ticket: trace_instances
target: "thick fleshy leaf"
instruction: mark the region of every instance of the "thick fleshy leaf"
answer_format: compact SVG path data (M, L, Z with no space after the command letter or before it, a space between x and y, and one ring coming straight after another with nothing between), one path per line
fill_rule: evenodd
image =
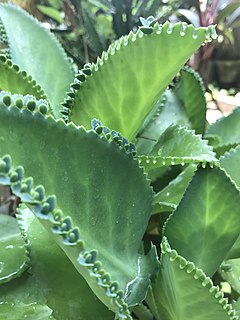
M16 277L19 277L26 268L26 263L28 259L26 253L25 243L22 238L20 230L16 219L8 215L0 214L0 284L11 280Z
M240 174L239 170L240 156L240 146L239 144L236 148L232 148L230 151L225 153L220 159L220 163L221 167L225 169L226 171L230 176L233 181L237 184L238 188L240 188Z
M12 61L1 55L0 58L0 91L8 91L12 93L12 94L16 93L25 95L30 94L34 95L38 99L47 97L44 92L39 85L37 85L35 81L30 77L32 76L27 75L25 71L21 71L18 66L12 63Z
M5 28L8 39L11 57L12 61L29 74L39 83L46 93L53 108L53 111L56 117L60 117L60 113L61 109L60 104L65 99L65 93L73 80L73 73L71 69L70 64L64 51L55 37L47 30L43 28L37 20L32 17L26 12L15 6L7 4L0 4L0 17ZM15 92L19 94L23 92Z
M224 153L225 152L229 150L233 147L240 143L240 108L237 108L233 110L233 111L229 116L221 118L211 125L206 132L205 138L209 139L214 148L217 152L219 155L223 155Z
M240 198L240 193L221 169L205 167L205 169L199 168L195 175L178 207L166 223L164 233L167 237L171 246L177 250L180 254L200 268L210 277L215 273L233 245L239 235L240 215L239 216Z
M17 278L8 283L0 285L0 319L17 320L21 319L34 320L55 320L52 315L52 311L46 304L46 300L43 295L41 291L35 278L26 272L19 278Z
M193 131L181 126L173 125L167 128L161 136L158 142L154 146L149 156L137 156L140 163L145 169L147 171L163 166L193 163L204 163L208 162L212 164L217 161L215 154L211 146L209 146L205 140L202 140L200 135L195 135Z
M97 298L89 287L87 283L78 272L65 254L31 211L27 208L23 206L19 210L18 218L20 226L26 237L28 243L30 254L30 258L29 265L38 285L46 299L48 305L53 311L53 316L59 320L73 320L77 318L82 319L94 320L96 319L103 320L107 319L112 320L114 316Z
M150 27L151 34L144 34L144 29L139 29L136 34L131 33L112 44L106 53L103 53L102 58L97 61L96 65L87 65L76 78L82 82L73 86L72 89L75 93L75 98L71 92L69 101L66 103L66 107L71 109L70 114L70 118L74 123L82 124L88 129L91 118L96 117L106 125L120 132L129 140L133 140L141 127L143 121L151 110L167 86L188 59L201 45L205 41L216 37L215 31L214 27L202 28L196 29L191 25L180 23L172 25L167 22L163 25L156 23L152 30Z
M168 211L173 211L177 207L183 196L185 191L193 176L194 172L196 169L196 165L191 165L191 164L185 169L163 189L159 192L154 195L154 204L153 213L162 212L160 211L165 211L166 207L170 207ZM164 208L165 205L165 210Z
M6 174L14 177L12 182L7 178L2 179L1 183L12 185L13 191L24 201L37 204L35 212L63 249L100 299L116 312L120 310L128 316L126 304L133 305L144 299L149 283L149 275L155 267L153 248L148 256L139 255L138 251L151 214L152 200L152 191L142 169L139 168L137 161L133 160L132 155L119 148L113 140L109 141L92 131L87 132L82 128L77 128L72 124L67 126L62 120L56 121L51 117L45 116L37 111L31 112L24 108L20 111L14 107L1 107L0 112L0 118L5 120L0 125L0 155L11 154L15 166L20 164L24 166L27 177L32 176L36 184L43 184L49 197L44 195L44 190L41 186L32 191L31 180L23 181L20 187L17 181L22 178L22 169ZM8 156L1 161L4 170L10 166ZM63 216L57 211L56 207L60 208ZM49 195L56 195L57 205L54 197ZM40 197L40 203L34 199Z
M176 95L178 96L184 107L186 113L191 124L191 128L195 130L197 134L201 134L205 131L206 115L206 101L204 93L205 93L205 89L201 78L199 74L189 67L186 67L181 70L181 76L175 90Z
M188 319L201 320L205 319L218 320L237 320L238 318L232 308L232 306L227 304L227 299L223 299L223 294L219 291L218 287L213 286L211 279L206 276L202 270L197 268L192 262L188 262L185 258L179 255L177 251L171 249L165 238L162 240L162 246L161 267L157 278L148 294L147 301L151 308L157 320L184 320Z

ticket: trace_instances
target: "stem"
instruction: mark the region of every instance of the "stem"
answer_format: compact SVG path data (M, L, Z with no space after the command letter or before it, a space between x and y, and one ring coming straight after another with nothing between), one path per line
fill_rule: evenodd
M140 320L153 320L154 318L152 314L148 308L142 304L138 305L132 308L132 311L136 314L139 319Z

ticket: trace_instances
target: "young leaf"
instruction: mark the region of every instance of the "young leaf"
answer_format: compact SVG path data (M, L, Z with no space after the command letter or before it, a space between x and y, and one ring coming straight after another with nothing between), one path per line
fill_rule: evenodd
M237 184L238 188L240 188L240 176L239 172L240 154L240 146L239 144L236 148L232 148L229 152L227 152L219 159L221 167L225 169L226 171L230 176L233 181Z
M103 53L102 58L98 60L96 64L83 68L82 73L87 75L85 81L79 83L79 87L75 93L75 97L66 102L66 107L71 109L70 114L70 119L77 124L83 124L87 129L92 118L96 117L106 125L120 132L128 139L132 141L141 127L143 121L163 92L169 83L191 55L200 47L203 42L212 37L215 38L215 31L213 27L195 29L192 25L187 26L181 23L177 23L173 26L167 22L163 25L155 24L151 34L144 34L140 29L135 35L133 32L111 45L107 52ZM86 73L86 69L90 69L90 72Z
M240 193L226 176L223 170L216 168L211 168L207 167L207 169L199 168L195 175L178 207L166 223L164 233L167 237L171 246L177 250L180 254L200 268L209 276L212 276L217 270L238 237L239 233L240 216L238 209L240 205Z

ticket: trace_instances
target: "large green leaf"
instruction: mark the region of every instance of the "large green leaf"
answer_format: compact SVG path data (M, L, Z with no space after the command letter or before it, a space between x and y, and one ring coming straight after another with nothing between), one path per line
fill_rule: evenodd
M30 259L29 264L38 284L46 300L48 305L53 311L53 316L59 320L65 320L84 319L93 320L97 319L102 320L112 320L114 316L96 297L80 274L79 274L65 254L38 220L28 208L22 207L19 211L18 217L21 228L24 233L27 240L30 251Z
M26 263L28 259L26 253L25 243L21 235L18 225L17 220L10 216L6 215L0 214L0 231L1 229L0 238L0 283L7 282L11 280L16 277L20 276L26 268Z
M8 4L0 4L0 16L7 34L12 61L19 66L22 70L26 70L42 87L46 93L51 104L56 117L59 117L61 109L60 104L65 99L65 93L68 89L71 82L73 82L73 74L65 53L56 38L47 30L43 28L37 20L32 17L26 12L15 6Z
M199 168L195 175L178 207L166 223L164 233L169 240L170 245L178 251L183 256L190 261L194 262L196 266L204 270L207 275L211 276L215 273L239 235L240 215L239 216L240 196L239 192L221 169L205 167L205 169Z
M128 36L123 37L118 41L111 45L107 52L103 53L102 58L98 60L96 64L86 66L77 77L81 82L72 87L73 92L69 95L70 97L66 103L66 107L71 109L70 114L70 119L77 124L82 124L88 129L91 118L96 117L106 125L120 132L129 140L133 140L140 128L143 121L153 107L175 75L181 68L187 60L201 45L205 41L216 36L214 27L202 28L196 29L191 25L179 23L172 25L167 22L163 25L156 24L151 30L151 34L145 34L139 29L136 34L131 32Z
M15 166L20 164L24 166L27 177L32 176L36 184L43 184L47 195L57 195L57 205L54 197L45 197L43 188L37 188L31 191L31 180L22 181L21 188L17 181L22 180L22 169L11 169L16 171L6 173L7 177L0 181L5 184L12 184L13 191L24 201L37 204L35 212L47 229L52 233L57 241L92 288L97 296L113 310L124 314L128 317L127 305L133 305L144 299L149 283L149 275L156 266L156 260L153 248L148 256L139 255L138 251L151 214L152 200L152 191L145 176L132 156L119 148L114 141L109 141L92 131L86 132L82 127L77 128L72 124L66 125L62 120L56 121L51 117L45 116L37 111L31 112L24 108L20 111L15 107L0 107L1 124L0 129L0 155L11 154ZM1 161L3 172L9 169L9 160L7 156ZM56 207L61 208L60 214ZM40 201L33 200L40 197Z
M165 237L162 242L162 251L160 272L148 295L147 301L157 320L184 320L188 319L201 320L211 319L212 320L237 320L238 318L232 308L232 306L227 304L227 299L223 299L223 294L219 291L218 287L213 286L211 279L206 276L202 270L197 268L193 263L188 261L183 257L178 254L175 250L171 249Z
M17 65L13 64L11 60L7 59L2 54L0 57L0 91L8 91L14 94L15 93L26 95L26 94L30 94L34 95L37 99L43 98L47 98L44 92L39 85L37 85L35 81L30 77L32 76L27 75L25 71L21 71Z

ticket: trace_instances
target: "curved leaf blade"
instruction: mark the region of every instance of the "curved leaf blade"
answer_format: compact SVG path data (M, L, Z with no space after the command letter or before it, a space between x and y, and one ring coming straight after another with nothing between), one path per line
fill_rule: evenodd
M88 129L91 118L96 117L106 125L120 132L128 139L132 141L139 131L143 121L154 106L156 102L176 74L181 68L190 56L200 47L203 42L212 37L215 38L215 32L214 27L196 29L191 25L177 23L172 26L167 22L163 25L156 24L153 28L151 34L145 34L139 29L136 34L132 33L115 42L95 65L87 66L82 71L77 77L83 82L79 83L77 90L72 89L75 93L75 97L66 102L66 107L71 109L70 114L70 118L74 123L83 125ZM92 75L86 77L87 74ZM178 53L176 56L176 49Z
M89 287L87 283L77 271L64 253L51 236L34 215L27 207L21 206L18 212L18 221L28 243L30 254L30 258L29 265L38 285L47 301L47 305L53 310L53 316L59 320L64 320L66 319L73 320L77 318L82 319L95 320L96 318L100 320L112 320L114 316L96 297Z
M33 176L37 184L43 184L48 195L56 195L63 217L59 218L59 214L53 219L52 214L56 211L55 197L44 198L36 208L35 212L50 232L54 234L56 240L88 282L98 297L112 309L116 311L120 310L128 316L127 304L133 305L144 299L149 282L152 268L149 264L149 260L153 261L153 250L146 256L139 255L138 251L151 213L152 201L152 191L145 176L132 156L119 149L113 142L109 142L92 131L87 132L82 128L77 128L72 124L67 125L61 120L57 121L36 111L32 114L29 110L24 109L20 111L14 107L1 107L0 115L3 120L0 130L0 136L2 140L0 147L0 154L11 153L14 165L23 164L27 176ZM21 197L23 201L34 202L33 197L35 193L43 192L42 188L36 192L24 194L20 187L12 185L13 191ZM43 214L44 207L52 208L48 214ZM113 298L108 293L108 287L113 291ZM8 158L4 158L3 163L9 162ZM30 187L23 182L25 189ZM30 156L25 154L34 154L34 159ZM4 183L11 183L8 178ZM54 220L58 217L60 221ZM38 164L36 169L36 159ZM68 232L64 231L66 227Z
M19 66L22 70L26 70L42 87L46 93L53 108L54 115L57 117L61 117L60 110L61 112L60 104L64 101L65 93L69 88L71 82L73 82L73 73L69 62L63 49L55 37L48 31L42 27L38 21L20 8L10 4L0 4L0 16L4 25L8 39L11 57L12 61Z
M0 214L0 231L1 229L0 238L0 253L1 251L0 260L0 284L11 280L16 277L19 277L26 269L26 263L28 259L24 241L22 238L21 233L18 226L17 220L11 216L7 215Z
M154 313L157 320L165 319L168 320L184 320L189 319L200 320L204 319L219 320L236 320L238 319L231 305L227 304L227 299L223 299L223 293L220 292L218 287L213 286L211 279L206 276L202 270L197 268L193 263L188 261L177 253L174 249L171 249L165 237L164 237L161 245L162 251L160 271L155 283L153 283L152 289L149 293L147 300Z

